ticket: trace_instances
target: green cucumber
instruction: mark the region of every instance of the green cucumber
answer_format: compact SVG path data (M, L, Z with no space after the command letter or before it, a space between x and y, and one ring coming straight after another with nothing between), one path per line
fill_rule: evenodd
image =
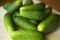
M12 4L10 2L5 4L4 3L3 8L7 10L7 8Z
M33 1L31 0L26 0L24 4L22 5L25 6L32 5L33 3Z
M31 11L33 10L29 11L25 10L20 10L20 16L25 17L31 19L37 20L41 21L45 19L47 16L46 14L40 11Z
M9 13L13 13L14 12L22 6L22 0L18 0L14 1L7 9L8 14Z
M16 31L12 33L11 38L13 40L45 40L45 35L37 31L33 31L25 30L18 30L20 31Z
M37 3L39 4L36 4L28 6L24 6L19 9L22 10L37 10L35 11L40 10L38 11L45 9L45 4L41 3Z
M4 21L5 27L7 31L9 34L15 30L14 28L14 24L12 19L12 15L8 13L7 12L4 16Z
M16 16L20 16L20 15L19 11L18 11L13 14Z
M38 31L46 33L50 33L50 32L54 31L54 29L58 26L59 20L59 15L55 14L50 15L47 19L46 19L38 25Z
M29 19L27 19L28 21L36 25L39 23L35 20ZM17 13L16 11L14 15L19 16L20 16L19 12L17 10Z
M44 10L44 14L45 13L48 15L52 14L52 8L50 7L48 7Z
M21 28L23 29L30 30L37 30L36 25L33 24L27 20L27 19L20 16L13 16L13 19L16 24L17 25Z
M36 25L38 25L38 21L30 19L28 19L30 22Z

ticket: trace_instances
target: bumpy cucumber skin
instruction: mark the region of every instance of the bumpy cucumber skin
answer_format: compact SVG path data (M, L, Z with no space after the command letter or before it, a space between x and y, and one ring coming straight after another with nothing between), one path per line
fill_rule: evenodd
M36 25L38 25L38 21L30 19L29 20L30 22Z
M48 7L44 10L44 14L45 13L48 15L52 14L52 8L50 7Z
M24 10L20 10L20 16L25 17L31 19L37 20L41 21L45 19L47 16L46 14L40 11L30 11Z
M10 5L12 3L7 3L3 5L3 8L7 10L7 9Z
M59 20L59 15L55 14L53 14L50 16L45 20L38 25L38 31L46 33L50 33L50 32L54 31L54 29L58 26Z
M15 31L14 34L13 32L11 36L12 40L45 40L45 36L41 33L36 31L31 31L25 30L21 30L19 31Z
M27 18L28 21L36 25L38 25L38 22L36 20L28 19ZM16 11L14 15L16 16L20 16L19 12L17 10L17 13Z
M22 6L22 0L18 0L14 1L7 9L8 14L9 13L13 13L14 12Z
M27 30L37 30L36 25L33 24L26 19L20 16L13 16L13 19L16 24L17 25L21 28Z
M33 3L33 1L31 0L26 0L26 2L22 5L25 6L32 5Z
M13 14L16 16L20 16L20 12L18 11Z
M9 34L14 31L14 26L12 18L12 15L8 13L7 12L4 16L4 22L6 29Z
M37 3L39 4L36 4L28 6L24 6L19 9L21 10L35 10L39 11L45 9L45 4L41 3Z

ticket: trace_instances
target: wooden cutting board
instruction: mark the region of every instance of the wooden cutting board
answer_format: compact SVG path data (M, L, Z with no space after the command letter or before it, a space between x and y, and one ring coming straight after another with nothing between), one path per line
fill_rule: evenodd
M60 12L60 0L39 0L46 4L50 6Z

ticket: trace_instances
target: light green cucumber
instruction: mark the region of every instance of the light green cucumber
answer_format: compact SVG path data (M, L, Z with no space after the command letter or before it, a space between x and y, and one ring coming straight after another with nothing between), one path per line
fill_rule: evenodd
M37 31L33 31L25 30L19 30L21 31L17 31L13 32L11 36L12 40L45 40L45 35L44 34Z
M15 30L14 28L14 24L12 19L12 15L8 13L7 12L4 16L4 21L5 27L7 31L9 34Z
M38 31L46 33L50 33L50 32L54 31L54 29L58 26L59 20L59 15L55 14L50 15L49 17L39 24L37 28L38 28Z

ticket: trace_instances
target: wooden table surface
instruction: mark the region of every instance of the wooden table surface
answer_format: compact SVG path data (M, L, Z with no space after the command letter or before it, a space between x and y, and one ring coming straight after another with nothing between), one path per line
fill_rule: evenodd
M60 12L60 0L39 0L47 4L53 8ZM1 0L0 2L0 6L5 4L7 2L13 2L15 0Z
M53 8L60 12L60 0L39 0L47 4Z
M1 6L8 2L13 2L15 0L1 0L0 2L0 6Z

